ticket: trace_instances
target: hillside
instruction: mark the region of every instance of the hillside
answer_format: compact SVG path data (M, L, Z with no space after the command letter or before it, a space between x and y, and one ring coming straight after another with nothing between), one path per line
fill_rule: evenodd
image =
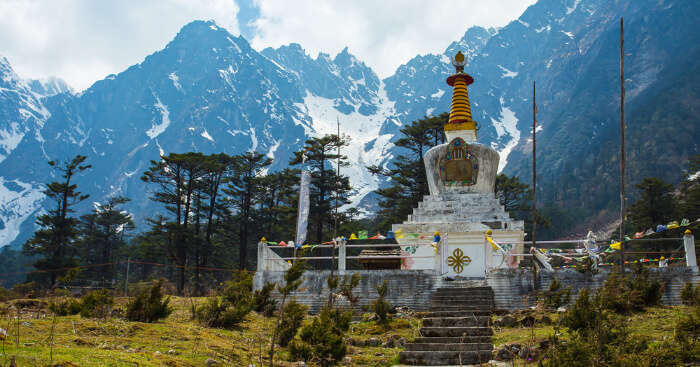
M537 80L540 131L538 137L538 197L541 202L571 211L572 220L583 223L617 211L619 115L618 40L620 15L625 17L628 145L628 191L644 177L653 175L676 183L687 157L698 153L698 44L695 15L700 12L698 3L679 0L608 1L604 0L539 0L514 21L499 29L468 28L461 40L447 41L444 53L419 55L399 67L393 75L381 80L374 71L346 49L334 56L322 53L313 58L298 43L257 51L242 37L235 37L212 22L196 21L184 26L166 47L116 75L110 75L77 95L58 80L29 81L14 73L8 60L0 58L0 245L20 246L33 232L35 218L47 209L42 184L52 179L45 163L49 160L63 160L84 153L94 168L76 182L92 198L77 209L82 212L112 196L122 195L133 199L127 207L142 231L145 218L157 212L140 177L147 165L161 154L189 151L239 153L255 149L275 159L271 171L286 167L292 152L299 150L307 137L334 133L339 120L342 132L352 137L346 152L351 166L344 169L354 188L351 205L371 214L376 205L371 193L385 183L367 171L369 165L387 166L400 151L393 144L401 127L417 119L449 110L451 94L444 81L451 71L448 57L463 49L469 60L467 71L477 79L470 89L473 114L480 125L479 140L500 151L502 172L530 182L531 83Z

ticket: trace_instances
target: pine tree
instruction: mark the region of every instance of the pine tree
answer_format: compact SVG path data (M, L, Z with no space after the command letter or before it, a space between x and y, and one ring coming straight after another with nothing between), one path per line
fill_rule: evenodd
M239 245L239 269L244 270L247 266L247 253L251 238L250 236L254 230L254 226L253 219L256 214L256 200L258 197L257 193L261 190L260 181L265 168L270 165L272 161L264 155L256 152L250 152L243 154L234 156L234 174L223 191L229 196L228 201L235 214L236 222L238 223Z
M166 223L159 220L151 223L155 226L166 229L167 239L165 243L169 257L179 266L178 271L177 289L179 294L183 291L185 282L186 272L185 268L191 256L191 249L196 240L194 227L191 220L197 217L195 211L196 207L197 191L201 186L200 180L205 174L206 157L200 153L189 152L182 154L172 153L166 156L162 156L160 161L151 161L151 165L141 178L145 182L157 185L158 190L153 193L151 200L165 204L165 208L175 217Z
M525 231L529 237L532 232L532 191L530 186L522 182L517 176L510 177L504 174L500 174L496 177L495 186L495 196L504 207L505 211L512 217L517 220L524 220ZM537 228L549 228L551 224L547 216L538 210Z
M639 197L629 208L628 215L631 225L638 230L646 228L654 227L659 224L665 224L674 218L676 210L676 204L673 195L674 190L673 185L669 184L658 178L645 178L640 183L635 186L639 192Z
M311 197L310 214L312 219L310 224L315 231L316 241L323 242L324 238L324 230L332 229L336 219L335 213L336 203L338 207L349 203L348 195L351 190L347 176L339 176L333 168L331 162L344 167L348 165L347 157L337 153L338 149L347 145L347 137L340 137L336 135L327 135L320 138L313 138L306 141L304 149L295 153L294 158L290 161L290 165L298 165L305 164L307 169L311 171Z
M375 191L381 198L378 204L380 208L378 215L381 220L378 226L386 228L395 223L400 223L404 221L425 195L429 194L423 156L426 151L434 145L444 141L443 125L448 122L449 114L444 113L436 117L432 117L414 121L400 130L403 136L395 142L396 146L403 148L406 153L398 155L391 163L392 168L386 168L375 166L368 167L371 173L382 176L391 181L391 185Z
M24 244L23 252L28 255L39 255L40 259L33 264L36 269L48 272L49 283L50 287L55 287L57 278L67 272L66 268L77 265L75 258L76 253L75 242L78 235L77 219L69 216L76 204L88 198L89 195L78 192L76 184L71 182L74 176L92 167L84 163L87 157L82 155L77 155L69 162L58 163L50 160L49 165L56 168L62 174L63 182L50 182L44 191L45 195L56 203L55 208L50 210L48 214L41 215L36 223L42 228L35 232L33 237Z
M95 269L91 273L93 279L113 280L115 275L115 263L119 254L125 247L127 233L135 228L133 221L128 213L120 210L119 206L129 202L129 199L122 197L112 197L104 204L99 204L93 209L92 213L81 216L80 225L81 229L79 245L80 249L80 257L83 264L113 264Z

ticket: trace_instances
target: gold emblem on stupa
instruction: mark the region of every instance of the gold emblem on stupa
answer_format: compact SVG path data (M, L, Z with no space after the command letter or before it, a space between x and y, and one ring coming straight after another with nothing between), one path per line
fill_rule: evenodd
M453 251L452 255L449 256L447 260L447 264L452 267L455 273L460 273L463 271L464 267L470 264L472 260L469 256L464 255L463 251L459 247Z

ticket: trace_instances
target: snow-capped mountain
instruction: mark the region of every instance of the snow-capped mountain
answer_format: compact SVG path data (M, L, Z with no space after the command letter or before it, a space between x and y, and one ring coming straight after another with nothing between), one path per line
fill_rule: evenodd
M94 168L78 180L79 187L98 203L117 193L133 199L128 208L139 223L152 212L147 189L138 178L158 154L189 151L239 153L253 149L274 158L273 170L286 167L292 152L301 148L308 137L336 133L338 120L343 134L350 136L350 146L344 152L352 164L344 171L355 190L353 204L372 209L367 195L383 183L367 173L366 165L388 165L399 150L392 144L402 126L420 118L449 111L451 92L444 79L453 71L448 59L461 49L468 57L467 71L477 80L469 89L474 117L480 124L479 140L501 152L501 168L528 181L532 80L537 80L539 114L538 159L544 196L566 205L580 200L593 209L605 208L607 191L599 195L594 189L601 180L613 188L610 146L614 147L616 116L618 17L624 14L630 52L628 97L630 114L659 106L649 93L670 88L671 70L697 69L698 42L692 14L698 14L698 5L680 0L649 0L610 2L606 0L539 0L517 20L500 29L469 28L461 39L448 43L443 55L419 55L399 67L395 74L383 80L346 49L333 57L322 53L313 59L298 43L257 52L241 37L235 37L212 22L196 21L185 26L166 47L117 75L110 75L76 96L65 83L57 81L24 81L13 72L7 60L0 58L0 245L19 245L32 234L34 217L43 210L42 184L52 178L44 162L85 154ZM630 132L632 141L637 138L639 149L630 153L630 165L670 171L682 163L679 159L697 153L697 126L698 84L685 77L686 103L676 108L692 126L682 128L656 118L654 125L663 124L666 135L686 134L675 140L671 159L645 167L650 154L669 144L643 142L652 124L639 124ZM681 58L679 49L685 42L687 51Z

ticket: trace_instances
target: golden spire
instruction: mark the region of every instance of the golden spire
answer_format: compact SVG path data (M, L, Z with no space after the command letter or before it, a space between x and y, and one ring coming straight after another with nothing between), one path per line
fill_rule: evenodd
M456 73L447 78L447 84L453 87L453 93L450 114L448 122L444 127L445 131L462 130L473 130L476 137L476 123L472 118L467 86L473 83L474 79L468 74L464 73L464 68L466 61L464 54L459 51L451 62L456 69Z

